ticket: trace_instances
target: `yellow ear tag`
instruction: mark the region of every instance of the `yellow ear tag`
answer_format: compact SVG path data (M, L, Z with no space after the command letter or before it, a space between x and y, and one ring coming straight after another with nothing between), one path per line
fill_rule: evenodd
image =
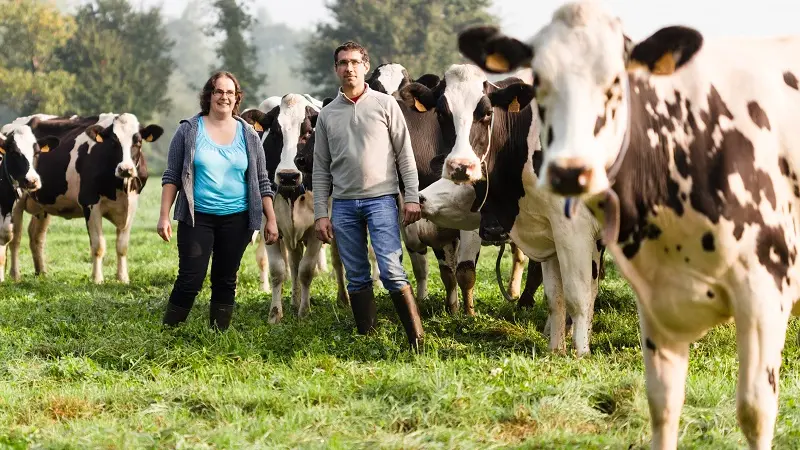
M153 140L153 135L149 135L144 139L148 142L152 142Z
M641 69L648 70L647 66L641 62L636 60L630 60L626 66L626 71L630 72L634 72L639 70Z
M258 132L262 132L265 130L259 122L255 122L253 126L256 131Z
M0 147L0 154L5 154L6 152L6 150L2 147Z
M50 149L48 145L45 145L40 147L40 152L42 153L46 153L50 151Z
M514 97L512 101L509 105L508 110L510 112L519 112L520 110L520 104L518 101L517 97Z
M676 63L672 52L668 52L661 57L654 65L653 74L660 75L668 75L674 73L676 67Z
M415 108L420 112L426 112L427 110L427 109L419 100L415 98Z
M484 64L487 68L493 71L500 72L506 72L510 70L510 64L506 58L500 54L494 53L486 56Z
M95 141L98 143L102 143L104 141L102 137L98 134L96 135L95 136Z

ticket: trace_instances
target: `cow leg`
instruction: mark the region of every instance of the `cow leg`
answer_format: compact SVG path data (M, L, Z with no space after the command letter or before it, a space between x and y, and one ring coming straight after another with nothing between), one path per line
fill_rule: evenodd
M316 269L320 274L329 273L330 270L328 266L326 254L325 248L326 250L327 245L323 244L320 249L318 256L318 260L316 264Z
M384 287L380 279L380 271L378 265L376 256L373 249L372 245L368 245L368 257L370 262L373 284L376 287Z
M7 244L2 244L4 245L0 245L0 283L4 282L5 280L5 272L6 260Z
M277 243L267 246L267 250L269 262L269 271L271 286L271 302L268 322L272 324L279 323L283 316L282 299L282 292L283 284L286 278L287 256L283 241L279 240Z
M530 260L528 262L528 270L526 278L524 290L520 296L517 303L517 308L530 308L534 306L534 296L539 287L542 283L543 279L542 267L541 263Z
M449 314L455 314L458 310L459 306L458 302L457 281L454 267L456 266L455 261L456 247L458 243L457 241L447 244L440 249L433 249L438 261L440 274L445 290L445 305Z
M461 291L464 307L464 313L470 316L474 316L474 287L476 280L476 268L481 246L481 239L477 231L465 231L461 230L459 234L460 236L458 249L456 277Z
M641 347L643 352L645 367L647 395L651 419L652 435L651 449L677 449L679 419L684 401L686 376L688 367L689 343L672 341L658 334L655 327L650 326L640 308L639 312L642 341Z
M267 247L262 235L256 242L256 248L255 257L259 271L262 290L266 292L270 290L269 285L269 261ZM259 230L259 236L261 233Z
M330 246L331 250L331 257L333 269L337 284L337 298L340 304L344 307L350 307L350 303L349 294L346 288L346 279L345 279L343 266L340 257L337 244L335 239L335 237Z
M522 276L524 271L526 259L527 259L523 252L512 241L511 245L512 263L511 275L508 286L508 294L513 298L517 298L520 296L522 280Z
M44 251L45 247L47 230L50 222L50 215L44 213L37 216L32 216L28 226L29 246L32 254L35 272L35 275L45 275L47 271L46 264L46 260Z
M92 260L92 278L94 283L101 284L104 280L102 266L106 248L106 243L102 229L102 222L103 218L99 208L95 207L89 208L86 223L90 239Z
M789 315L789 308L781 305L791 305L791 301L784 302L770 277L754 277L752 284L760 288L752 290L734 302L734 317L736 326L739 367L737 390L737 418L751 449L765 450L771 448L778 408L779 372L782 360L781 354L785 343L785 337ZM763 299L774 299L779 301L767 302Z
M305 248L302 242L297 242L294 248L287 248L291 281L292 283L292 305L296 311L299 311L301 300L301 290L299 280L299 268L301 261L303 258Z
M591 270L593 261L597 260L597 256L591 257L597 253L594 241L587 240L584 246L581 240L570 242L565 245L561 242L556 241L557 255L561 271L561 276L567 311L572 320L573 342L578 356L582 356L590 353L590 339L595 297L593 287L596 283L596 279L593 279Z
M20 200L15 205L12 211L12 235L9 247L11 260L10 263L10 278L14 281L20 281L19 251L22 237L23 217L24 208L23 207L24 200Z
M427 262L426 251L418 252L411 249L407 249L410 259L417 287L416 299L419 303L428 296L428 290L427 285L429 273L428 260Z
M323 253L322 242L313 236L309 240L304 254L299 265L298 278L295 282L296 285L299 280L300 288L300 302L298 310L298 316L302 318L307 316L310 310L310 289L319 260L319 254Z
M565 343L566 313L565 301L560 266L557 256L552 258L542 263L543 279L544 288L548 303L549 311L547 322L545 328L549 328L549 350L556 352L563 353L566 349Z
M130 239L131 227L126 225L125 227L116 229L117 274L117 278L120 283L127 284L129 283L128 261L127 257Z

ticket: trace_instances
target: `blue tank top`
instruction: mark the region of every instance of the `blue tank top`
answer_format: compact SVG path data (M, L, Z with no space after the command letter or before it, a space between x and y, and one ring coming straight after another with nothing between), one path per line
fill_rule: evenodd
M237 130L233 142L229 145L220 145L213 141L206 131L202 116L198 122L194 163L194 205L195 211L208 214L219 215L228 215L242 212L248 210L247 185L245 173L248 167L248 158L244 131L241 123L237 121Z

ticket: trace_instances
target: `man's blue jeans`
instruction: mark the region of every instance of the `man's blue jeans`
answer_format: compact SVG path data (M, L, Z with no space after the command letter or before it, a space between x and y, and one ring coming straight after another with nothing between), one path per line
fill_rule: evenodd
M338 249L346 273L348 292L355 292L372 286L371 270L367 246L367 230L368 230L380 273L380 278L385 288L391 292L395 292L410 284L402 263L403 257L397 200L393 194L378 197L363 199L333 199L331 220Z

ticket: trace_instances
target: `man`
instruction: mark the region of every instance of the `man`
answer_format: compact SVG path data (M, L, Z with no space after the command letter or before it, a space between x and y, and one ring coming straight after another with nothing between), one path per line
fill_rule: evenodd
M384 287L388 289L395 308L403 324L411 347L418 350L422 342L423 331L417 306L402 261L402 251L397 196L399 189L398 170L405 186L403 225L414 223L421 218L418 196L418 177L409 134L404 117L394 97L370 89L365 82L365 76L370 70L368 51L358 43L348 41L334 51L335 71L342 84L336 99L321 110L317 119L312 182L314 194L315 230L320 240L329 243L335 235L342 262L345 268L352 310L359 334L366 334L376 327L376 309L367 246L367 229L370 235ZM329 220L328 195L333 196L331 216Z

